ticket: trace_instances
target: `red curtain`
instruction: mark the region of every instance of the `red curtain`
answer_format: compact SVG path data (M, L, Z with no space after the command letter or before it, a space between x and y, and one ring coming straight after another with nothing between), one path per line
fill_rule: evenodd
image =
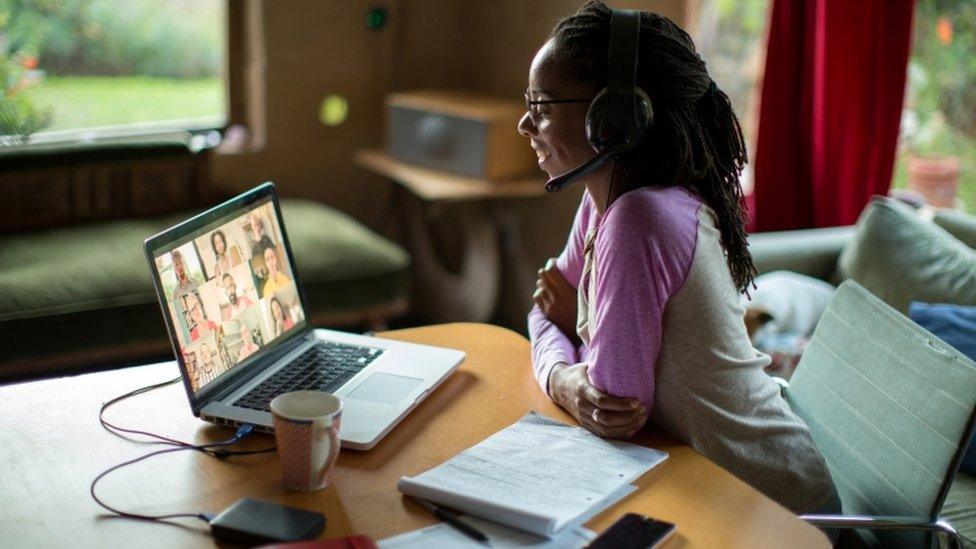
M752 230L763 231L853 224L873 194L885 194L890 186L902 106L911 36L913 0L773 0L760 112L756 157Z

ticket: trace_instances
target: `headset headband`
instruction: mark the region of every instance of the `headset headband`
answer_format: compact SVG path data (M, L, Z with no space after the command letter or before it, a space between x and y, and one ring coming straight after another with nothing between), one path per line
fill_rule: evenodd
M638 113L636 104L633 99L636 86L638 47L640 24L640 13L635 10L623 10L613 9L611 13L611 36L609 50L608 82L607 87L608 112L610 119L619 124L625 124L630 127L618 127L625 132L632 132L636 129Z

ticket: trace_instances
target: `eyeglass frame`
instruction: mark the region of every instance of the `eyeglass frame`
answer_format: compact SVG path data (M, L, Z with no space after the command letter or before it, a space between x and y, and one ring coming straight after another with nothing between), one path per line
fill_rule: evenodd
M533 111L532 107L537 105L560 104L579 103L592 101L591 98L558 99L536 100L531 100L528 92L524 93L525 106L531 120L534 122L536 121L536 115Z

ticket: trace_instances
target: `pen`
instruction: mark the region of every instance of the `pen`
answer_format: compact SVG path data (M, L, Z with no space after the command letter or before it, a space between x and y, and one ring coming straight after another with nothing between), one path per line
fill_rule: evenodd
M426 510L474 540L482 542L487 542L488 538L485 534L455 517L451 514L428 501L419 498L413 497L411 498Z

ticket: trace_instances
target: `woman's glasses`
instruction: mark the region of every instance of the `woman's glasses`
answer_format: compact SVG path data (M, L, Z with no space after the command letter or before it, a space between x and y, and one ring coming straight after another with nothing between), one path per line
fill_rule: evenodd
M532 100L527 92L524 97L527 112L528 112L534 124L537 122L542 113L540 111L538 107L542 105L559 104L576 103L591 102L590 98L556 99L536 100Z

